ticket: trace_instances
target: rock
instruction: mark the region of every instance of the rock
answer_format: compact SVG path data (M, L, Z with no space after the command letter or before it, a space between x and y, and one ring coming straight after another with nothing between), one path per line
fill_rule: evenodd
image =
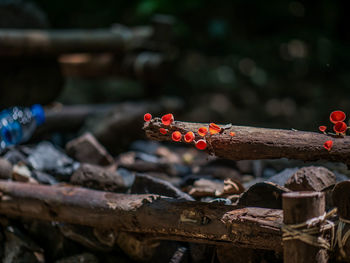
M19 163L13 166L13 171L12 176L15 181L33 183L37 183L37 181L31 176L31 172L26 165L22 164L23 163Z
M304 167L296 171L288 180L284 186L293 191L321 191L326 188L336 183L336 176L330 170L326 169L328 168L311 166L309 167Z
M189 251L187 247L182 246L178 248L173 255L170 260L169 263L184 263L189 261L188 256L189 258Z
M130 146L130 150L139 152L143 152L152 155L156 154L158 149L161 145L159 142L147 140L148 141L142 140L135 140Z
M32 170L32 175L35 180L42 184L53 185L59 183L54 177L46 173L39 171L34 170L33 172Z
M6 239L4 249L4 255L2 263L24 262L33 263L43 263L45 262L44 258L43 249L38 246L35 242L21 232L17 228L9 226L4 230Z
M238 181L239 179L240 181L240 175L238 171L230 167L217 165L211 165L207 166L201 167L199 171L197 172L200 174L205 174L213 176L215 178L225 180L223 179L231 178Z
M17 162L21 162L26 163L27 159L25 155L17 149L15 148L10 148L3 157L5 159L9 161L12 165L19 163Z
M138 174L140 173L136 174L135 180L131 188L131 193L134 194L157 194L175 198L187 200L194 200L192 197L185 193L180 190L168 182L161 179L155 178L145 174Z
M277 209L282 209L282 194L290 191L288 189L273 183L269 182L261 182L252 186L247 190L243 193L238 201L238 205L255 207L259 207Z
M224 187L222 193L220 193L220 196L226 196L235 194L239 194L243 193L245 189L244 188L242 184L238 181L231 178L229 178L224 180Z
M253 161L251 160L242 160L240 161L236 161L236 165L239 171L244 174L252 174L253 172Z
M9 161L4 158L0 158L0 179L2 179L7 180L12 178L12 169L13 169L12 165Z
M75 170L79 167L79 163L75 162L65 154L56 148L49 142L44 141L38 144L33 150L28 157L28 161L30 165L33 169L41 171L46 172L56 177L60 180L68 180Z
M284 186L287 181L293 174L299 170L299 168L297 167L295 168L287 168L283 170L277 174L271 177L266 179L268 181L277 184L281 186Z
M224 184L222 181L216 180L202 179L198 179L200 180L196 180L192 186L189 186L187 192L192 196L196 198L200 197L213 196L211 197L220 196L224 189Z
M217 198L207 201L210 203L218 203L227 205L231 205L232 204L231 200L224 198ZM202 198L201 201L203 201Z
M332 172L334 173L336 177L336 181L338 182L342 182L343 181L349 180L349 178L345 175L339 172L335 171Z
M173 176L177 173L176 169L173 164L164 162L156 156L145 153L139 152L128 152L119 155L117 162L118 167L122 167L130 170L143 173L148 172L157 172L166 173Z
M96 165L88 164L82 164L74 173L71 178L70 182L73 184L82 186L93 189L100 190L115 192L125 191L127 189L134 183L135 178L134 174L125 169L121 168L114 172Z
M86 133L81 136L77 138L72 140L66 144L66 148L67 154L76 160L80 162L98 165L103 166L107 166L114 165L114 160L112 156L108 153L104 146L101 145L94 136L90 133Z
M80 254L72 256L58 260L54 263L78 263L76 262L85 263L98 263L99 261L97 257L90 253L82 253L84 254Z

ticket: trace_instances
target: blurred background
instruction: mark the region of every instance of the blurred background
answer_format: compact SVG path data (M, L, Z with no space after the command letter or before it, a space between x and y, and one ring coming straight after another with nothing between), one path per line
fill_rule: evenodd
M176 2L156 0L124 1L99 1L95 0L57 1L34 0L30 1L0 1L0 27L5 28L27 28L85 30L103 29L128 34L138 35L118 52L109 47L99 49L97 53L91 48L80 48L68 54L61 50L49 55L37 51L30 55L1 56L1 107L17 104L40 102L45 104L55 101L65 104L83 104L156 101L161 97L177 97L183 105L178 108L177 119L206 122L230 122L241 125L300 129L317 131L317 127L322 124L328 125L329 112L338 109L350 112L348 62L350 58L348 23L350 19L346 12L350 5L349 1L336 1L326 0L318 2L302 1L221 1L189 0Z

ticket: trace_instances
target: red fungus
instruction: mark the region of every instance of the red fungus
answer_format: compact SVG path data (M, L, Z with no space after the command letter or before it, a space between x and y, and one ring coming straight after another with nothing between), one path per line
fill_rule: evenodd
M161 119L162 123L167 126L171 124L174 120L173 114L169 113L170 114L163 115Z
M230 136L234 137L236 135L235 132L230 132Z
M198 134L203 137L206 135L208 131L206 127L202 127L198 129Z
M221 128L217 125L214 123L210 123L209 127L209 131L211 135L219 133L221 130Z
M194 137L194 133L191 131L190 131L186 133L184 137L185 142L189 143L193 141L195 136Z
M336 133L345 134L346 130L347 130L347 126L345 122L339 122L335 123L335 124L333 128Z
M159 132L164 135L169 131L167 129L161 128L160 127Z
M326 126L319 126L319 130L324 133L325 133L325 132L327 128Z
M202 150L204 150L207 146L207 144L205 140L201 139L197 141L195 145L197 149Z
M323 145L326 150L330 151L333 145L333 141L329 140L325 142L324 145Z
M346 117L345 113L342 111L333 111L330 115L330 121L335 124L335 123L344 121Z
M172 140L177 142L181 140L182 136L182 134L178 131L176 131L172 133Z
M146 113L144 116L144 121L147 122L151 120L152 119L152 115L150 113Z

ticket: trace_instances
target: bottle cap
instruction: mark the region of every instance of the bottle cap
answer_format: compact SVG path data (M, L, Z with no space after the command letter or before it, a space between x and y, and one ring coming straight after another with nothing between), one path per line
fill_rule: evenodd
M31 107L31 111L37 123L37 125L42 125L45 121L45 113L43 108L40 104L36 104L32 106Z

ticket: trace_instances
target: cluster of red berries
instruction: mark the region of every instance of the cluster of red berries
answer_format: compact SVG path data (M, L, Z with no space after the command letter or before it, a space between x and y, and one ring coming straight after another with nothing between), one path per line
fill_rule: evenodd
M343 121L346 119L346 116L344 112L342 111L333 111L330 115L330 121L334 124L333 129L336 134L336 135L340 135L344 136L345 135L348 128L347 124ZM324 143L324 148L330 151L333 145L333 141L331 140L329 140ZM326 126L319 126L319 130L325 134L327 134L326 132L327 128Z
M202 150L206 149L207 147L207 143L205 139L200 139L196 141L195 138L195 133L191 131L187 132L186 134L182 135L180 131L174 131L171 135L172 140L178 142L182 140L183 139L187 143L189 143L194 142L197 149ZM165 126L161 128L160 127L159 132L164 135L168 133L167 125L168 126L169 126L174 122L174 118L173 114L169 113L170 114L163 115L161 119L162 123ZM210 123L209 128L209 134L212 135L221 132L221 128L217 125L214 123ZM201 127L197 130L197 134L202 137L205 137L208 133L208 129L205 127ZM152 115L150 113L146 113L144 116L144 121L148 122L152 119ZM231 132L230 135L233 136L235 135L234 132Z

